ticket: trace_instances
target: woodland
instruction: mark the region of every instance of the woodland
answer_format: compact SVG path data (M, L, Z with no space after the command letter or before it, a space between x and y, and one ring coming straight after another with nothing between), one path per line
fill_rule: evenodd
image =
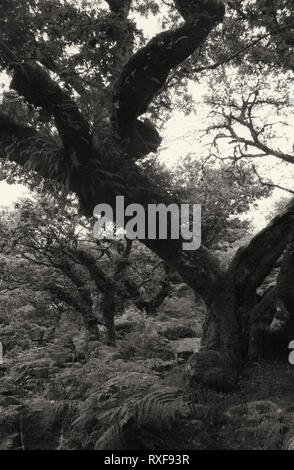
M0 340L4 351L0 363L0 450L129 450L172 449L203 450L227 449L238 450L294 450L294 366L289 359L294 337L294 189L292 184L294 157L293 127L294 95L294 4L290 0L0 0L0 180L11 185L22 185L28 191L13 204L0 206ZM98 240L93 237L93 208L100 203L109 204L115 211L116 196L124 196L126 204L202 204L202 244L198 250L182 250L182 239ZM171 123L176 115L195 123L182 139L192 141L191 151L184 150L168 165L161 156L173 151ZM261 201L267 203L263 227L256 226ZM150 34L155 23L160 25L159 33Z

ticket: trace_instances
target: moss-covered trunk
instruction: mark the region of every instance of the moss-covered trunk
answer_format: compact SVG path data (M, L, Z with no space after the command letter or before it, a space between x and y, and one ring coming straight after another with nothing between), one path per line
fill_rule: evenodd
M240 290L240 268L244 260L244 251L238 251L229 268L220 278L214 290L214 295L211 301L207 306L207 316L204 324L201 351L193 355L189 360L188 369L192 379L223 391L227 391L235 386L240 372L245 364L262 358L266 359L282 357L287 360L289 342L294 339L294 247L293 242L288 243L286 250L282 249L281 237L270 252L272 264L269 264L267 255L263 279L256 278L256 274L251 271L254 282L248 281ZM284 250L283 259L275 287L270 289L261 297L257 295L256 289ZM248 274L248 263L245 272ZM252 245L257 240L253 238Z

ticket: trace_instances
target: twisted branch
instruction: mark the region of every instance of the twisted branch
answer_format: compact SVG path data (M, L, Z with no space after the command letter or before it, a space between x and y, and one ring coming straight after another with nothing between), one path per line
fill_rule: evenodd
M221 22L224 15L224 6L222 1L216 0L175 0L175 6L186 22L176 29L163 32L154 37L127 62L115 87L113 96L114 120L115 128L123 144L125 150L129 156L137 158L157 149L161 140L159 135L154 126L148 121L141 121L137 119L148 110L149 105L165 84L171 70L177 66L192 54L200 46L216 23Z

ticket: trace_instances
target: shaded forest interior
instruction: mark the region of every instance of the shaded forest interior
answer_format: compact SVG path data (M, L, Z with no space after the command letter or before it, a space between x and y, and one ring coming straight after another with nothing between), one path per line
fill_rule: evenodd
M3 348L0 367L0 449L96 449L294 449L293 385L294 373L289 346L294 340L294 201L293 197L294 11L293 0L173 0L84 0L79 2L55 0L0 0L0 68L2 84L0 111L0 181L26 190L15 203L0 208L0 341ZM126 205L139 204L147 215L150 204L200 204L202 213L201 246L195 250L183 250L183 236L176 239L170 235L172 219L167 222L167 238L147 237L137 240L93 237L94 207L101 202L115 211L117 196L123 196ZM179 136L180 123L188 123L184 135ZM144 221L147 234L151 224L147 216ZM165 163L172 155L173 165ZM155 25L159 33L151 34Z

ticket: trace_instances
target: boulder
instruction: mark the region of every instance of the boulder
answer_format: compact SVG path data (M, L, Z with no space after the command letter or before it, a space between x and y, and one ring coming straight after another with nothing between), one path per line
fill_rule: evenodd
M195 336L195 330L192 328L188 326L182 325L172 325L166 327L162 329L160 333L166 338L169 340L176 340L182 338L194 338Z
M169 345L171 349L177 357L178 358L188 359L192 354L200 350L201 340L200 338L193 337L195 338L185 338L179 339L172 341L170 341Z

